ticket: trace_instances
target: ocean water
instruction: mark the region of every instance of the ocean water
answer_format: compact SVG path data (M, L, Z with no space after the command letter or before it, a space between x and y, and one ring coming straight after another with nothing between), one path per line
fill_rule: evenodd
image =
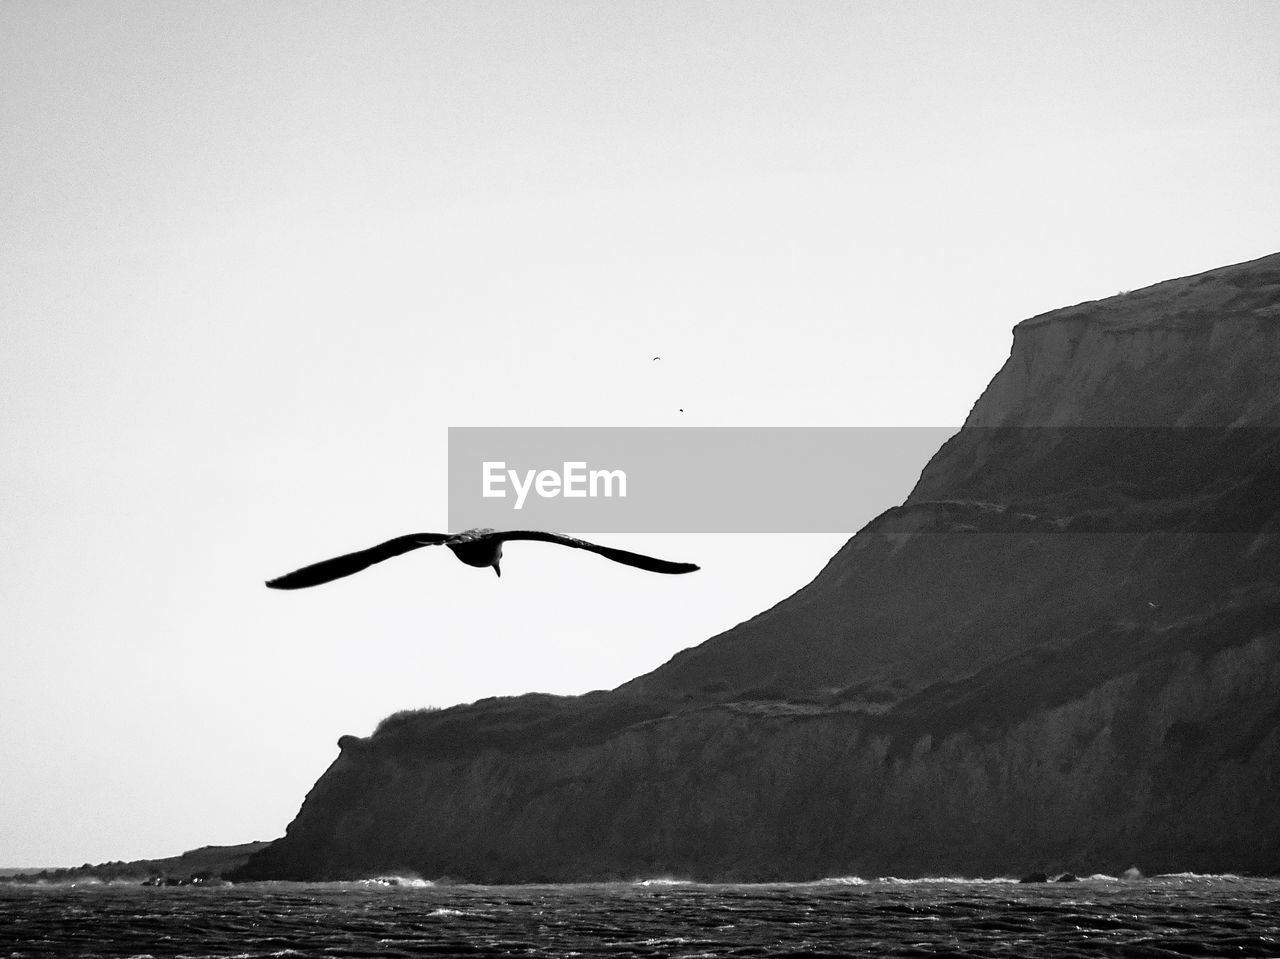
M645 883L506 887L439 885L410 880L328 884L263 883L212 887L153 888L94 884L32 886L0 885L0 956L167 957L449 957L789 957L906 956L1061 957L1280 956L1280 880L1181 876L1125 881L1100 876L1072 884L1022 885L1006 881L851 879L802 884L710 885L654 880Z

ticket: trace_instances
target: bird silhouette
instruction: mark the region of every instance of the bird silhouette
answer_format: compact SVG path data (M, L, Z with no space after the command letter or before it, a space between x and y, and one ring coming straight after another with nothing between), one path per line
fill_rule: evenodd
M658 573L681 574L699 570L696 564L674 562L596 544L561 534L539 531L497 531L490 529L473 529L455 534L417 533L398 537L369 548L312 564L266 582L267 587L275 589L297 589L319 585L357 573L375 564L422 547L437 545L446 545L462 563L475 567L491 567L501 577L500 564L504 542L523 540L553 543L596 553L615 562Z

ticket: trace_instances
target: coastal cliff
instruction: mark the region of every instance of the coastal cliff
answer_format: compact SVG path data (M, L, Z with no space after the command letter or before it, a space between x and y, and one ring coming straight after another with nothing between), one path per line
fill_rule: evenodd
M828 876L1119 870L1280 872L1280 808L1271 800L1280 777L1280 301L1279 254L1032 318L1017 325L1011 354L958 433L932 459L907 499L860 530L795 596L614 691L579 697L529 696L391 717L369 738L342 737L340 755L312 789L285 837L253 856L235 878L348 878L395 871L491 882L680 876L707 879L807 879Z

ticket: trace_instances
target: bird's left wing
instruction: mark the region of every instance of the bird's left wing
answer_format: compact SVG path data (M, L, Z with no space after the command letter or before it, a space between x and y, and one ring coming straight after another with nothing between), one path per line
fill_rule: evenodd
M499 541L525 540L547 542L590 551L616 562L654 572L669 574L679 574L692 572L701 568L695 564L669 561L641 554L599 545L580 539L560 534L540 531L507 531L490 534Z
M275 589L298 589L322 584L354 574L372 565L424 546L442 544L449 538L447 534L419 533L395 538L370 548L315 563L266 582L267 587Z

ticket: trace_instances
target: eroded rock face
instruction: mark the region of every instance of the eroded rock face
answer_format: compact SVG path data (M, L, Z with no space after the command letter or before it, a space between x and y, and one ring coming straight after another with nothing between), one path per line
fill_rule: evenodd
M1280 253L1261 259L1166 282L1118 296L1061 309L1026 320L1015 327L1012 355L977 402L965 425L972 427L1019 426L1219 426L1280 422Z
M252 858L241 878L337 878L404 870L483 881L573 880L674 874L710 879L814 878L829 875L1115 872L1135 861L1150 870L1280 872L1280 624L1280 300L1280 254L1034 318L1017 326L1011 357L981 397L962 431L934 457L906 502L863 528L796 596L609 694L493 700L433 713L394 717L369 739L343 738L341 754L312 790L285 838Z
M1109 619L1147 620L1155 603L1165 623L1245 584L1270 581L1275 569L1277 445L1280 423L1280 259L1279 255L1060 310L1018 324L1010 358L978 401L962 429L929 463L905 504L872 521L839 552L813 582L786 601L629 684L633 690L704 693L726 685L730 693L771 689L791 695L858 686L880 700L995 661L1032 643L1062 638ZM1193 530L1215 538L1188 538Z

